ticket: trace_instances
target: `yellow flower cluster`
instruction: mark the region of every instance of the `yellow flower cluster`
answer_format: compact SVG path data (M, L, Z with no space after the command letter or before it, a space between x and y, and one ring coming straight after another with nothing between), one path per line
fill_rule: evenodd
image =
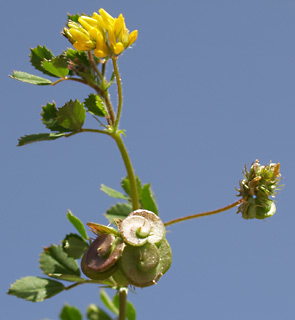
M126 27L123 15L121 13L118 18L114 18L103 9L99 9L99 13L94 12L92 17L83 15L78 18L79 24L72 21L67 22L70 29L64 28L64 33L73 45L75 49L84 51L93 50L95 55L99 58L104 58L117 56L123 52L127 48L134 43L137 38L137 30L135 30L130 33Z

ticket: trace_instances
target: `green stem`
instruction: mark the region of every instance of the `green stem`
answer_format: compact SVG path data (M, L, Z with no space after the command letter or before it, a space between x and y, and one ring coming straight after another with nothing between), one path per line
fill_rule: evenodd
M118 95L118 106L116 120L114 126L115 131L118 128L121 115L123 102L122 87L121 80L118 67L117 60L118 59L114 58L112 59L113 63L114 71L116 78L117 87Z
M133 211L139 209L140 207L137 188L135 175L134 172L130 158L127 150L120 134L115 132L110 135L114 138L116 142L122 157L123 161L125 165L128 177L130 184L130 193L133 209Z
M237 206L241 203L245 201L244 200L243 198L229 205L222 208L202 213L195 214L180 218L164 223L165 226L168 226L179 222L197 218L215 214L225 211L226 211Z
M67 138L77 134L80 133L85 132L100 133L108 135L111 135L110 132L96 129L80 129L79 131L75 131L65 135L66 138L67 136Z
M96 73L102 82L102 78L103 79L102 75L97 67L97 66L93 58L92 52L90 51L88 51L88 58L91 65L93 69Z
M123 287L119 289L119 316L118 320L125 320L126 318L126 313L127 301L127 297L128 289L124 287Z

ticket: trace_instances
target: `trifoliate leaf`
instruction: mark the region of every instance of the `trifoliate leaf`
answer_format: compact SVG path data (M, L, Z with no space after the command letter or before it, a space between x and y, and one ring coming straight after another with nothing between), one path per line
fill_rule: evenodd
M129 177L126 177L122 179L121 184L121 185L123 189L126 193L127 194L130 196L130 182L128 178ZM139 199L141 195L141 182L138 176L135 177L136 181L137 188Z
M98 95L94 94L90 94L86 100L85 98L85 106L88 111L89 112L97 116L104 117L107 115L107 111L105 105L103 101Z
M112 320L112 318L104 311L97 306L93 304L90 304L87 310L87 319L90 320Z
M57 120L57 114L58 110L55 103L54 101L52 104L48 102L46 106L42 106L42 110L41 114L42 118L42 122L44 123L47 128L53 131L64 132L68 132L72 130L70 130L65 128L60 125L59 124Z
M126 316L127 320L136 320L136 310L135 308L130 301L127 301L126 312ZM119 308L119 296L120 295L116 294L113 299L113 302L116 307Z
M87 250L89 246L88 243L83 240L83 238L76 234L68 234L63 241L63 248L69 257L71 257L75 259L80 259L84 254Z
M142 205L142 208L153 212L157 215L158 215L158 211L154 195L151 189L151 188L150 184L145 184L142 189L140 200Z
M86 111L83 104L81 103L77 100L74 101L70 100L70 101L66 103L63 107L58 110L57 115L57 120L60 125L65 128L72 130L77 130L81 129L84 123L86 116Z
M50 85L52 82L50 80L37 76L25 72L19 71L14 71L12 75L10 77L14 79L16 79L20 81L36 85Z
M37 134L27 135L26 136L19 138L18 146L21 146L35 142L42 141L48 141L57 139L65 136L65 133L41 133Z
M84 226L80 219L73 215L71 211L69 210L67 214L67 218L73 225L77 230L79 232L83 239L88 240L88 237Z
M118 203L107 210L106 214L106 218L112 223L114 223L114 219L125 219L132 211L132 205L128 203Z
M51 297L55 295L64 290L64 285L57 281L45 278L28 276L20 279L15 282L11 287L7 293L29 301L35 302L39 302Z
M68 65L66 60L65 57L62 56L58 56L58 57L48 60L45 59L42 63L43 68L50 73L50 75L60 78L67 76L69 72Z
M31 64L38 70L44 73L45 74L52 76L52 74L44 69L42 65L43 60L45 59L50 60L54 58L54 56L52 52L44 46L42 47L39 45L38 47L31 49L30 60Z
M65 305L62 310L60 314L60 319L63 320L82 320L82 315L80 311L76 308L72 306L66 305Z
M111 197L118 199L124 199L126 200L130 198L128 197L122 193L118 191L108 187L102 184L101 186L101 190Z
M100 296L101 300L106 307L112 312L116 315L119 315L119 308L115 306L115 305L109 296L106 292L105 290L101 289L100 292Z
M49 247L44 249L40 256L39 263L40 261L40 267L42 271L46 274L56 273L72 275L80 276L80 269L77 261L70 257L66 254L61 246L52 245Z

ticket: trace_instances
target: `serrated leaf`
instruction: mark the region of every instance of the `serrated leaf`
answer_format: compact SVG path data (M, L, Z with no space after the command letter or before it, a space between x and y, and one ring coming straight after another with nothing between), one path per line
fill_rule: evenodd
M145 184L142 189L141 196L140 200L143 208L144 209L154 212L157 216L158 215L158 211L154 195L151 189L151 188L150 184Z
M33 66L38 70L45 74L52 76L52 74L47 71L43 68L42 63L44 59L50 60L54 58L54 56L52 52L44 46L42 47L39 45L38 47L34 48L31 49L30 58L31 58L30 61Z
M130 182L128 178L129 177L126 177L122 179L121 184L121 185L123 189L126 193L127 194L130 196ZM137 189L139 198L140 198L141 192L141 182L138 176L135 177L136 181Z
M41 141L48 141L55 140L57 139L65 136L65 133L41 133L37 134L27 135L20 138L17 146L21 146L36 142Z
M87 319L90 320L112 320L112 318L104 311L97 306L93 304L91 304L88 306L87 313Z
M46 106L42 106L42 113L41 111L42 120L43 124L49 129L53 131L64 132L70 132L71 130L65 128L60 125L59 124L57 120L57 114L58 110L56 106L55 102L51 103L47 103L47 105Z
M39 263L40 261L40 267L42 271L46 274L50 274L54 273L80 276L80 269L77 261L70 257L66 254L61 246L52 245L49 247L44 249L40 256Z
M75 259L80 259L88 249L89 245L88 244L83 238L76 234L70 234L66 235L65 239L63 241L63 248L69 257L71 257Z
M82 103L81 103L77 100L74 101L70 100L70 101L66 103L63 107L58 110L57 115L57 120L60 125L65 128L72 130L77 130L81 129L84 123L86 116L86 111Z
M85 98L85 106L88 111L89 112L97 116L104 117L107 115L107 109L106 109L104 101L97 95L95 94L90 94L86 100Z
M101 190L111 197L118 199L122 199L127 200L130 198L128 197L122 193L114 189L108 187L102 184L101 186Z
M132 211L132 205L128 203L118 203L107 210L106 214L106 218L112 223L114 223L114 219L125 219Z
M55 273L51 273L47 275L51 277L52 278L54 278L60 280L74 282L84 282L87 280L80 277L72 275L63 274Z
M15 282L11 287L7 293L29 301L35 302L39 302L49 298L59 293L64 290L64 285L57 281L45 278L28 276L20 279Z
M67 214L67 218L73 225L82 237L83 239L88 240L88 237L84 226L80 219L73 215L71 211L69 210Z
M101 289L100 292L100 296L101 300L106 307L112 312L116 315L120 314L119 313L119 308L117 308L109 296L106 292L105 290Z
M50 60L44 59L42 63L42 67L51 75L55 77L61 78L67 76L69 72L68 65L68 64L64 56L59 56Z
M50 85L52 82L50 80L37 76L25 72L19 71L14 71L12 75L10 77L17 80L28 83L36 85Z
M65 305L62 310L60 314L60 319L63 320L82 320L82 315L80 311L75 307L67 305Z
M126 310L126 316L127 320L136 320L136 310L135 308L130 301L127 301ZM113 299L113 302L116 307L119 308L119 296L120 295L116 294Z

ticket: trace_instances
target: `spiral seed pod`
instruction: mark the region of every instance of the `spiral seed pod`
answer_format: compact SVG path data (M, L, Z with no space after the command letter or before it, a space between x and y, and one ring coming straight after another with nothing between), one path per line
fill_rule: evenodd
M116 262L117 262L121 255L125 245L120 238L116 238L113 234L103 234L94 240L90 246L88 250L84 255L81 262L81 267L84 274L90 278L96 280L101 280L105 279L109 277L114 273L117 268Z
M172 258L171 250L167 240L163 239L158 245L153 244L148 242L142 246L136 246L126 245L123 252L121 259L119 261L119 269L117 270L123 271L124 276L129 280L129 284L140 287L144 287L149 286L155 284L158 280L169 268L171 264Z
M147 243L157 244L164 238L165 234L165 227L162 221L157 215L152 212L147 210L139 209L129 214L127 218L123 220L120 226L120 232L125 242L133 246L142 246Z

